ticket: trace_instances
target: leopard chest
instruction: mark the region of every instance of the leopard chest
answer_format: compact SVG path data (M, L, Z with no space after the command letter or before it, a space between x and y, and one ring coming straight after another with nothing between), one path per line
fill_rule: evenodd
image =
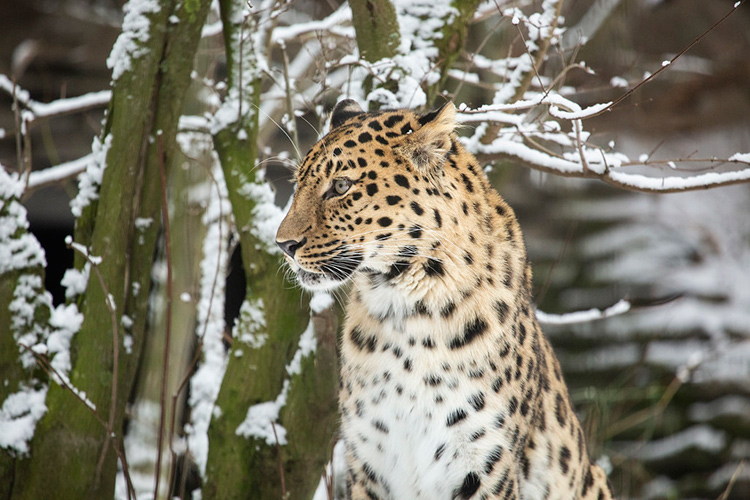
M377 320L349 311L342 348L342 387L340 396L343 435L350 452L389 489L392 498L448 498L469 473L491 467L486 461L498 447L508 450L513 448L520 429L512 422L519 395L506 382L500 388L492 383L508 371L496 354L499 332L487 331L482 337L461 349L451 348L449 340L456 325L442 319L418 314L408 318Z

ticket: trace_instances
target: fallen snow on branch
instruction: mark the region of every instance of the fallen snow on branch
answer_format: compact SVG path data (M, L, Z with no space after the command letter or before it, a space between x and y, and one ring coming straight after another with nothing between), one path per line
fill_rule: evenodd
M58 99L49 103L43 103L29 100L27 106L36 119L77 112L91 108L106 105L111 99L111 90L104 90L70 98Z
M355 37L354 28L346 25L350 23L352 18L351 10L347 4L344 4L323 20L316 20L303 23L297 23L287 26L278 27L274 29L271 38L271 43L276 44L283 43L287 41L298 41L301 35L311 33L322 32L328 35L336 35L353 39Z
M735 154L729 157L728 160L732 162L739 162L746 163L750 164L750 153L735 153Z
M680 191L701 188L707 188L734 183L750 181L750 168L742 170L729 172L711 172L688 177L668 177L658 178L612 170L607 173L606 177L619 185L645 191Z
M29 188L35 188L44 185L62 181L73 176L84 172L89 164L96 159L92 152L80 158L38 171L34 171L29 174L28 185Z
M536 311L536 315L539 322L543 324L562 325L588 322L606 318L623 314L630 310L631 304L625 300L620 300L619 302L603 310L593 308L588 310L562 314L551 314L538 310Z
M563 111L557 105L550 106L549 111L551 115L557 118L569 120L582 119L598 114L612 105L612 101L604 103L596 104L583 109L576 105L577 110L569 111Z

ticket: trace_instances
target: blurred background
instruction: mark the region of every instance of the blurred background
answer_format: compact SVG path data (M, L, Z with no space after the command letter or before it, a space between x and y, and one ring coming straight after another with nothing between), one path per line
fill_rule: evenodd
M607 307L624 298L634 305L632 312L612 318L579 324L544 326L562 362L595 457L600 457L620 498L667 499L708 498L750 498L750 184L679 194L640 194L610 187L598 181L564 178L501 162L491 171L492 180L520 217L534 270L534 290L539 309L552 314ZM750 7L744 5L657 78L642 87L612 111L585 122L594 142L638 159L643 154L659 163L641 168L651 176L674 174L673 169L701 173L702 164L683 161L673 168L668 161L730 156L750 149ZM116 0L13 0L4 3L0 20L0 73L14 80L37 101L45 102L109 88L110 71L104 63L121 28L123 2ZM567 82L578 90L568 97L583 106L615 99L627 90L618 82L637 82L686 47L732 8L735 0L622 0L578 55L594 73L571 72ZM74 228L68 200L76 193L76 182L68 181L31 191L24 199L33 232L45 248L48 262L46 280L57 304L65 299L59 281L73 259L63 240ZM29 135L33 170L39 170L89 154L93 137L99 133L105 108L95 107L85 112L36 122ZM0 164L12 170L19 163L12 96L0 91ZM283 206L291 193L283 165L269 161L266 169L278 188L277 203ZM300 144L306 149L317 139L316 131L303 122L320 123L313 107L300 111ZM569 0L563 7L566 24L573 27L592 8L593 0ZM297 5L315 19L335 11L340 2L298 0ZM463 89L459 99L474 107L485 103L481 89ZM470 32L469 51L483 44L487 33L480 26ZM263 146L273 150L284 138L280 132L265 137ZM216 51L216 72L222 72L221 53ZM213 50L209 44L202 49L210 59Z

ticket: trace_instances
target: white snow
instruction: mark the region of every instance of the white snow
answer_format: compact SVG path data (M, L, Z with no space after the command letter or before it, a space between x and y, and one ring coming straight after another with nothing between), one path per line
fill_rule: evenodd
M310 308L312 312L318 314L322 312L332 306L333 302L333 298L328 292L320 291L315 291L312 296L310 302Z
M252 438L264 440L268 445L272 446L276 444L283 445L287 445L286 434L286 429L277 422L280 410L285 404L288 391L289 381L285 380L282 391L275 401L261 403L251 406L248 410L245 420L240 424L236 430L236 435L248 438Z
M265 330L266 325L263 302L261 298L255 298L250 300L246 299L241 305L239 317L232 333L232 337L254 349L258 349L264 345L269 337Z
M132 61L146 54L147 50L144 44L149 41L151 27L149 15L159 12L161 7L158 0L130 0L123 6L124 16L121 33L118 37L107 60L107 67L112 70L112 81L118 80L123 73L130 70Z
M79 295L82 295L85 291L88 283L91 263L86 262L82 270L78 270L73 268L67 269L61 281L61 285L65 287L66 289L65 295L67 299L72 299Z
M660 191L669 190L684 190L699 187L710 187L714 185L739 182L750 181L750 168L742 170L727 172L711 172L695 175L688 177L650 177L638 174L630 174L625 172L613 170L609 172L609 177L613 180L623 185L644 190Z
M222 171L214 155L214 165L212 171L214 183L210 183L205 192L207 196L207 207L203 217L203 223L208 227L203 246L203 258L201 262L201 280L197 319L196 334L202 338L202 360L196 372L190 379L190 395L188 403L191 408L191 422L185 429L189 448L203 477L205 473L209 446L207 431L215 408L215 402L219 392L226 368L228 357L223 343L224 325L224 292L228 242L230 232L227 221L230 211L226 188Z
M613 102L608 102L596 104L583 109L578 106L575 107L579 109L571 111L562 111L558 106L554 105L550 106L549 110L551 115L559 118L569 120L586 118L597 114L611 106Z
M726 434L704 425L698 425L660 439L644 443L640 443L633 449L626 451L627 455L637 459L651 461L664 460L690 449L694 449L713 454L720 454L726 444Z
M36 424L47 411L45 401L48 388L46 386L36 389L26 385L21 385L21 391L10 394L4 401L0 410L0 447L12 452L23 456L29 454L29 443L33 436Z
M71 368L70 350L72 337L79 331L83 321L83 315L79 312L76 304L73 303L68 305L60 305L53 310L49 320L49 324L53 329L46 341L47 349L51 359L50 365L60 374L67 375Z
M106 167L106 157L112 141L112 136L110 133L105 139L104 143L97 137L94 138L92 144L92 153L86 157L88 159L85 171L79 177L78 195L70 202L71 210L74 216L80 217L84 208L88 206L92 201L98 199L98 193L103 177L104 170Z
M74 97L57 99L49 103L44 103L33 101L29 101L27 106L32 113L35 119L83 111L94 107L106 105L111 99L111 90L102 90L104 91L93 92Z
M328 500L341 499L345 498L347 469L346 462L346 447L343 440L338 440L334 446L332 460L326 465L324 473L313 496L313 500ZM333 499L328 497L327 485L327 481L333 481Z
M94 160L94 158L91 153L80 158L38 171L33 171L29 174L28 185L31 188L40 186L56 182L60 182L68 178L81 173L87 168L88 164Z
M551 324L560 325L587 322L623 314L629 311L631 306L629 302L625 300L621 300L604 310L594 308L584 311L579 311L563 314L550 314L537 310L536 315L540 323L545 324Z
M317 341L312 320L310 321L307 327L300 337L297 350L293 358L286 367L287 374L291 377L302 373L302 359L310 355L316 351L317 345Z
M262 242L264 251L278 256L281 252L275 241L276 232L284 217L286 212L274 203L275 194L270 184L263 179L262 171L258 170L256 176L257 182L247 182L238 189L239 194L254 203L251 233Z
M749 163L750 165L750 153L736 153L731 156L728 159L733 162L738 162Z
M29 273L20 275L17 280L12 301L7 306L11 315L11 329L15 343L19 345L20 359L23 367L28 370L36 366L36 361L32 353L22 346L31 348L38 343L44 342L48 334L48 326L36 318L37 311L51 308L52 301L51 296L44 288L41 276Z
M690 419L695 422L709 422L715 419L720 418L732 417L742 419L746 424L750 422L750 399L737 395L729 395L707 403L696 403L691 406L688 413Z
M629 82L624 78L617 76L610 78L610 84L612 87L619 88L628 88L629 86Z

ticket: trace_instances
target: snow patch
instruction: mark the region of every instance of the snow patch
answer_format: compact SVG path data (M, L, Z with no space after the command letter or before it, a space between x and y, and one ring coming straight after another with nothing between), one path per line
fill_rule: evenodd
M327 292L321 291L315 291L310 301L310 308L313 313L317 314L321 313L333 305L333 299L332 295Z
M8 395L0 409L0 447L23 456L29 454L29 444L34 434L35 428L37 423L47 411L45 403L48 386L37 389L21 384L21 391Z
M85 293L90 274L90 263L86 262L82 270L78 270L73 268L67 269L61 281L61 285L65 287L66 291L65 292L66 299L73 299L77 296Z
M265 332L266 324L263 301L260 297L254 299L246 300L242 303L238 320L233 331L232 336L236 339L254 349L258 349L264 345L268 338L268 334Z
M144 46L148 41L150 36L151 22L149 15L159 12L161 8L158 0L130 0L123 6L124 16L121 33L118 37L106 62L108 68L112 69L112 81L118 80L123 73L131 70L132 61L139 58L148 53L148 49Z
M110 133L105 139L103 144L98 137L94 138L92 144L92 153L87 157L89 160L87 164L86 169L79 177L78 188L78 193L74 199L70 202L71 211L75 217L80 217L84 208L90 205L92 201L98 199L99 193L99 188L101 185L104 171L106 167L106 157L112 141L112 136Z
M48 353L52 358L50 363L53 368L59 373L67 375L71 368L70 351L71 341L74 335L79 331L84 319L76 304L73 303L68 305L61 305L53 310L49 320L50 326L54 329L48 338L46 342Z

